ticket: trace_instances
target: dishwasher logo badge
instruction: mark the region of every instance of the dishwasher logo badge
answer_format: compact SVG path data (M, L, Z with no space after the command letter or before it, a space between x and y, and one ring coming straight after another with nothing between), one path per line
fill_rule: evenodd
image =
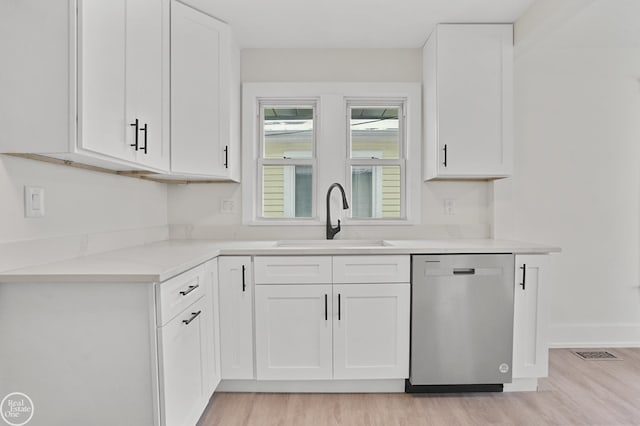
M26 394L18 392L13 392L4 397L4 398L0 404L0 416L8 425L15 426L21 426L27 424L32 419L34 410L33 403L31 399Z
M505 363L501 363L503 364L500 364L499 369L500 373L507 373L509 370L509 365Z

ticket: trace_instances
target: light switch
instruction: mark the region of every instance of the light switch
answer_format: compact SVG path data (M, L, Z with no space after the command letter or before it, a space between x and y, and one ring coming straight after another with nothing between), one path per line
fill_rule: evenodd
M234 200L230 199L225 199L221 200L221 210L220 208L221 213L228 214L235 213L235 205Z
M455 199L444 199L444 205L443 203L444 209L444 214L447 215L455 215L456 206L455 205Z
M33 187L25 186L25 217L32 218L43 217L45 213L44 202L44 188L37 187Z

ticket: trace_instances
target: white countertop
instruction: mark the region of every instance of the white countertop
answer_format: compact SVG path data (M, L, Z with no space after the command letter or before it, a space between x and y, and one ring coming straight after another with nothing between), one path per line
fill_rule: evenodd
M63 261L7 271L0 273L0 282L161 282L220 255L331 255L420 254L457 253L461 254L476 253L544 254L561 251L558 247L515 241L484 239L451 239L449 240L384 240L384 245L373 245L382 242L366 241L360 246L336 240L335 244L331 242L320 241L314 246L312 241L307 245L297 245L292 241L288 241L289 245L281 246L275 241L224 241L202 240L171 240L107 252Z

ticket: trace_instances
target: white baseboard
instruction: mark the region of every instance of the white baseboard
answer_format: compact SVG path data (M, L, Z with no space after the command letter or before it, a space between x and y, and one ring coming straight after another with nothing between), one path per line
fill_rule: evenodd
M281 393L404 393L405 379L392 380L325 380L303 381L274 381L240 380L222 380L216 391L225 392L258 392Z
M508 383L504 384L503 391L506 392L510 392L537 391L538 387L538 378L514 378L512 383Z
M550 348L585 348L640 347L640 323L628 323L596 324L556 324L549 327L549 339L548 340Z

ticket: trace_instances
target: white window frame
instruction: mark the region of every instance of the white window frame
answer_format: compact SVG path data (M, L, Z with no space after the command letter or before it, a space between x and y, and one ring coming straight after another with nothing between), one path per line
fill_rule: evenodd
M351 117L351 109L355 107L366 108L395 107L399 108L399 134L398 159L394 159L372 158L368 159L362 158L352 158L352 135L350 125L347 126L347 146L346 161L347 191L350 196L353 190L352 185L351 170L352 166L396 166L400 167L401 209L400 214L400 218L386 219L381 217L363 218L355 217L349 212L349 220L344 223L359 224L371 224L377 221L387 222L391 221L406 220L407 215L406 208L406 178L407 134L405 126L406 120L406 113L405 115L406 104L405 99L401 99L385 98L381 99L363 98L358 99L352 98L347 100L346 107L346 120L349 124ZM377 201L372 198L373 206L374 210L377 206Z
M317 189L316 184L317 172L317 105L318 103L316 99L279 99L259 98L258 103L259 148L257 159L257 187L255 203L256 203L256 221L268 221L287 222L292 220L308 222L316 220L316 208L317 204L316 199ZM265 147L263 112L265 108L271 107L290 108L312 108L314 125L311 153L311 158L294 158L270 159L264 157ZM310 217L286 217L292 211L295 215L295 204L287 203L286 188L285 189L284 203L285 217L281 218L267 218L262 215L263 203L263 170L265 166L285 166L285 171L284 184L287 185L287 173L291 174L291 169L296 170L294 166L311 166L312 170L312 208ZM295 194L295 185L289 177L289 190ZM290 170L286 167L291 166Z
M337 205L331 208L334 223L339 216L344 225L414 225L420 223L422 182L421 175L421 83L243 83L242 105L242 153L243 159L242 176L243 224L254 225L311 225L324 226L326 221L325 202L326 192L332 182L339 182L344 186L350 200L351 190L350 126L346 116L348 101L363 107L375 101L392 105L396 102L403 101L404 127L403 144L401 148L405 163L402 190L403 217L398 219L370 218L351 218L349 212L344 213ZM312 99L316 102L314 125L313 183L312 218L262 218L261 181L261 171L258 161L262 153L261 104L276 103L277 107L283 102L301 106Z

